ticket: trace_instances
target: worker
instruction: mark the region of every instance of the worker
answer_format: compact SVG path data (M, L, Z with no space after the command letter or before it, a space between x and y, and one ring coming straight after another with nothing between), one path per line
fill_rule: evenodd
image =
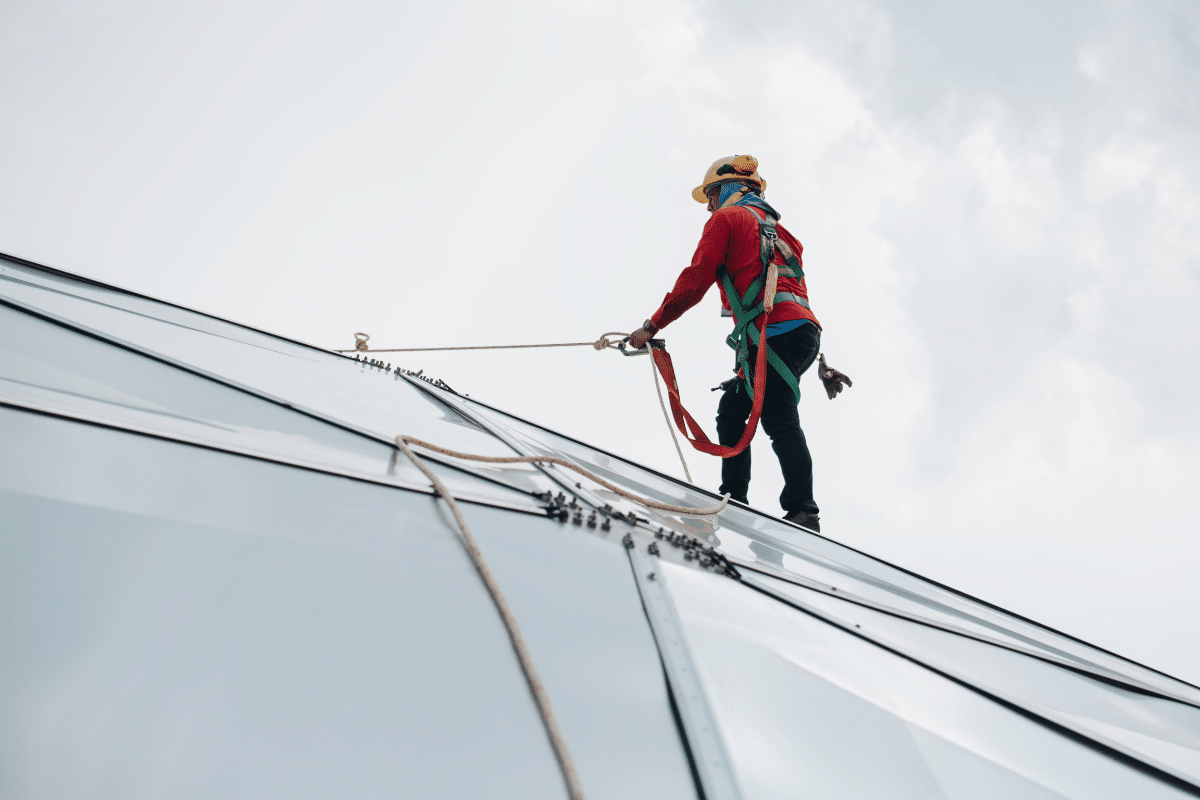
M691 195L711 213L689 267L684 269L656 312L628 338L630 346L641 349L654 335L699 302L715 282L719 286L724 314L734 316L735 335L730 342L738 351L737 376L723 384L716 421L719 443L727 448L739 443L752 410L752 381L748 373L757 355L757 330L750 334L752 307L764 301L766 261L777 265L779 275L775 300L765 331L771 353L777 357L768 368L761 420L780 463L785 483L780 499L786 520L819 532L819 509L813 497L812 460L798 416L798 379L818 358L822 328L810 306L802 268L802 245L778 223L779 213L763 199L767 183L758 172L758 161L753 156L741 155L716 160ZM751 453L749 446L736 455L723 459L720 492L746 504L751 474ZM852 381L840 372L825 367L822 359L820 376L831 399ZM755 283L754 296L746 296Z

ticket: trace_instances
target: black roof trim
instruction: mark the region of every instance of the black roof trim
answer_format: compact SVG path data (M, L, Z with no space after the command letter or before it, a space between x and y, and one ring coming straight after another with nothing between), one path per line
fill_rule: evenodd
M69 414L0 400L0 409L26 413L72 423L155 440L270 464L375 486L386 490L390 489L438 497L436 490L431 486L427 489L354 475L314 465L302 464L284 459L230 449L214 444L204 443L175 437L162 433L147 431L107 422L76 417ZM548 518L543 512L495 503L472 498L456 497L456 501L468 504L522 514L540 519ZM454 467L441 461L434 461L441 466Z
M1189 687L1200 690L1200 686L1096 645L1074 636L947 585L816 532L794 526L807 534L841 547L946 591L1067 639ZM470 397L463 397L465 401L477 404L490 410L585 447L619 461L639 468L678 485L684 486L719 500L722 496L606 450L576 439ZM790 525L783 520L751 507L731 500L731 504L763 517Z
M242 323L151 296L136 292L63 270L42 264L4 252L0 252L0 258L59 277L96 287L172 307L242 328L296 345L328 354L339 355L327 349Z
M1031 619L863 551L846 544L806 529L798 528L808 534L834 544L934 586L1090 648L1197 690L1200 686L1189 682ZM176 308L330 355L353 359L326 349L238 322L108 284L0 251L1 258L60 277ZM581 445L672 482L703 493L714 499L721 499L719 495L646 466L548 428L470 397L462 399ZM738 507L779 522L784 521L738 502ZM363 433L347 426L340 425L356 433ZM236 389L247 392L243 387L230 386ZM59 320L47 319L61 325ZM472 470L462 470L476 475Z

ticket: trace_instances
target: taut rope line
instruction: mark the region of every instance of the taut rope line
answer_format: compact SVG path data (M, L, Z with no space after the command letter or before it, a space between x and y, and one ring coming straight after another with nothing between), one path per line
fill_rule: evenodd
M629 335L621 332L606 332L593 342L558 343L491 346L474 346L370 349L366 343L371 337L363 332L355 333L356 347L350 350L337 350L333 352L342 353L422 352L510 349L520 349L589 346L596 350L615 349L626 355L643 355L649 353L649 348L631 352L624 347ZM656 362L651 357L651 367L658 399L684 473L689 483L694 483L664 402ZM573 465L563 462L562 465L575 470ZM422 443L421 444L437 451L437 448ZM454 454L464 458L472 458L463 454ZM643 501L631 496L629 498L639 502ZM609 486L615 491L622 493L619 489ZM619 338L610 340L610 336Z
M607 348L622 349L620 341L608 340L609 336L628 338L628 334L617 332L606 332L597 341L585 342L530 344L509 345L436 347L372 349L367 346L368 335L361 333L356 333L356 347L348 350L334 350L334 352L341 353L368 352L372 353L387 352L421 352L511 349L548 348L590 346L599 351Z

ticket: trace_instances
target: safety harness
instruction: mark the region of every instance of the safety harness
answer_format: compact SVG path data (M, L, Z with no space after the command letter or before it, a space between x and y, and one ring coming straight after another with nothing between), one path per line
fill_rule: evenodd
M682 404L671 358L664 347L652 347L652 356L667 385L672 414L679 430L695 449L727 459L741 453L752 440L762 411L768 365L776 370L793 392L798 402L800 393L797 378L770 346L765 331L775 304L779 302L794 302L809 308L808 300L793 293L776 291L778 277L793 277L798 281L803 278L803 271L798 258L787 243L780 239L776 227L776 217L768 205L749 198L741 203L754 216L759 228L762 271L741 296L737 293L731 276L723 266L718 274L735 318L735 327L726 342L735 352L735 370L741 378L752 401L751 413L742 436L735 446L727 447L712 442ZM783 258L787 266L774 265L773 258L777 250ZM756 359L752 362L749 356L751 344L758 346ZM749 207L753 205L763 210L763 217Z
M810 309L808 300L793 293L774 291L770 303L766 289L775 289L777 277L791 277L799 281L804 277L801 264L788 244L778 237L775 217L764 207L762 218L745 203L748 212L754 216L759 228L762 272L739 298L731 276L725 267L721 267L718 274L733 312L735 326L725 342L735 351L735 372L741 375L750 398L754 399L754 366L749 357L750 345L760 345L760 331L752 324L755 319L770 312L775 304L781 302L794 302ZM797 378L770 346L767 338L767 361L791 388L798 403L800 394ZM786 266L772 264L776 250L783 256ZM750 305L761 294L761 299Z

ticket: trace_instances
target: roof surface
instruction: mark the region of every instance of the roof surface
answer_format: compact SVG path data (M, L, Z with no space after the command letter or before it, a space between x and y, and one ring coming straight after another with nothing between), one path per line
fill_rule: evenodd
M398 433L481 455L557 454L645 497L696 508L712 506L717 496L415 377L7 256L0 267L0 797L563 798L563 780L500 619L427 480L393 445ZM455 495L516 616L590 798L1162 798L1200 795L1200 689L735 503L716 516L667 514L636 504L556 466L490 465L431 455L425 459Z

